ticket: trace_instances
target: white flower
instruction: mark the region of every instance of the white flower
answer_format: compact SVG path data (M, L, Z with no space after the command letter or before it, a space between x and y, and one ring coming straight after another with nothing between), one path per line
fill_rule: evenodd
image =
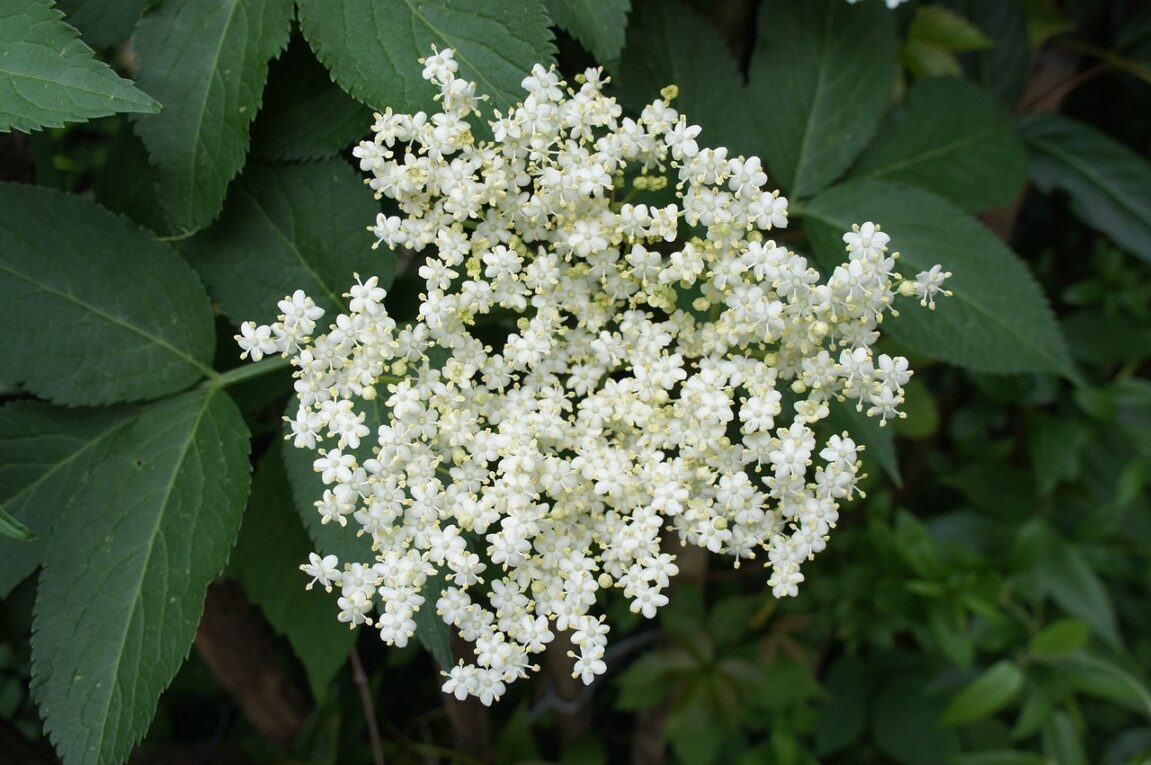
M899 294L932 302L947 275L937 268L904 282L881 227L867 221L846 234L847 258L826 280L802 257L764 237L787 222L787 200L768 186L761 161L700 145L701 131L672 107L673 87L631 119L602 90L607 78L589 69L571 89L554 70L537 65L523 82L527 97L490 123L493 140L482 142L468 124L482 98L460 74L451 50L434 51L423 62L425 77L439 87L437 114L377 114L373 137L355 152L372 188L392 209L370 228L378 242L415 251L425 286L416 322L397 327L376 276L355 277L347 310L316 336L319 308L300 290L281 302L279 321L261 328L245 321L237 338L245 357L282 353L292 359L299 408L287 427L294 446L317 451L313 464L326 488L315 504L321 518L369 537L375 560L343 563L313 554L302 570L326 588L340 586L339 621L373 625L384 643L404 646L414 634L418 610L429 608L474 646L473 657L445 673L444 692L492 703L517 679L537 669L530 661L564 630L573 630L573 675L588 684L606 671L607 623L595 613L600 589L618 588L635 612L652 619L669 600L664 590L676 574L674 540L733 557L766 560L767 584L778 598L797 594L804 562L824 548L841 500L854 496L860 471L859 448L846 432L820 442L816 431L833 400L851 400L874 417L897 417L911 372L905 359L872 354L882 320ZM390 420L369 428L365 403L380 398ZM676 201L631 201L631 196L671 188ZM428 604L424 588L432 575L447 586Z

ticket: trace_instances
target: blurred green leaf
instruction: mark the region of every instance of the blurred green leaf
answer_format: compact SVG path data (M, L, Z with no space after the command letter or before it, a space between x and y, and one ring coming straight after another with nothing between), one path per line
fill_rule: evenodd
M64 22L63 15L50 0L0 0L0 49L3 53L0 69L0 133L15 129L26 132L45 127L58 127L67 122L77 122L121 112L156 112L161 107L156 101L136 88L132 82L121 78L105 64L94 59L94 52L80 40L75 29Z
M940 413L929 388L918 378L913 378L904 388L906 399L902 409L907 416L893 421L895 433L905 438L916 440L928 439L937 433L940 423Z
M970 753L952 756L948 761L949 765L1048 765L1048 760L1038 753L1016 750L994 750L989 751Z
M966 51L984 49L992 46L993 41L968 19L943 6L937 5L917 6L908 34L910 38L929 43L944 50L955 51Z
M1056 710L1041 732L1041 738L1043 751L1050 761L1063 765L1088 765L1088 760L1084 745L1082 734L1072 717L1066 711Z
M967 210L980 210L1009 203L1021 192L1027 176L1027 154L1016 127L1004 109L989 95L974 85L953 77L920 79L910 90L904 103L887 117L874 141L867 148L851 172L850 178L869 178L896 181L937 193Z
M144 231L85 199L40 187L0 183L0 331L0 345L5 351L5 374L38 395L67 405L95 405L154 398L182 390L211 373L214 337L209 300L194 272L169 246L152 240Z
M78 494L55 527L46 547L37 597L33 638L33 691L48 734L66 763L78 765L123 761L148 728L159 697L187 656L202 612L207 584L222 571L239 528L249 484L248 431L238 410L225 393L205 389L156 403L93 450L88 469L73 490Z
M544 0L520 0L512 4L503 0L431 0L419 4L404 0L298 0L298 15L301 29L316 54L332 74L334 80L357 99L371 107L411 113L432 108L435 87L421 78L417 59L430 55L432 46L454 49L460 67L457 76L476 82L478 94L492 98L483 108L486 117L494 107L505 112L523 97L520 83L535 63L549 64L554 51Z
M1114 606L1109 591L1080 548L1053 537L1046 544L1046 548L1035 569L1040 586L1066 613L1081 618L1090 624L1098 635L1113 646L1119 646L1121 642Z
M105 0L57 0L57 7L65 13L65 21L80 31L85 41L95 48L107 47L123 41L130 35L144 11L149 0L116 0L112 2Z
M988 717L1008 704L1017 696L1023 686L1024 676L1021 670L1013 662L1003 660L989 668L952 698L940 721L945 725L952 726L966 724Z
M891 679L884 685L870 708L872 719L872 734L879 749L897 761L906 765L937 765L959 750L959 740L955 731L939 726L939 717L943 708L943 700L937 697L928 696L925 691L926 679L920 676L910 675Z
M546 0L547 8L552 21L575 37L595 58L599 63L610 68L618 59L623 48L631 5L630 0Z
M1032 114L1020 122L1024 135L1032 149L1030 175L1036 186L1045 193L1059 188L1070 195L1073 211L1086 223L1107 235L1117 244L1144 260L1151 262L1151 162L1102 132L1069 118L1047 114Z
M910 274L939 264L954 274L945 285L955 294L938 300L934 312L906 305L898 316L885 321L885 328L898 340L917 352L974 370L993 372L1043 372L1070 375L1074 373L1065 344L1044 294L1026 266L990 232L947 201L927 192L888 182L866 180L837 185L811 201L802 212L817 256L826 266L843 260L842 234L856 224L874 220L891 236L891 248L902 253L901 266Z
M1049 494L1060 482L1074 480L1081 470L1082 450L1088 446L1091 433L1085 422L1073 418L1038 415L1031 419L1029 444L1032 466L1037 484L1037 489L1041 495Z
M944 0L945 5L962 14L979 28L984 35L992 41L992 47L960 54L959 60L970 77L998 99L1006 107L1013 108L1022 94L1028 73L1029 49L1027 40L1026 11L1023 0Z
M762 157L774 182L795 200L811 197L840 176L874 135L896 73L897 45L892 15L877 2L851 5L840 0L766 0L759 9L759 40L749 69L754 121L762 136Z
M23 542L30 542L36 540L37 536L27 527L22 524L6 511L3 506L0 506L0 536L8 537Z
M270 59L284 49L290 32L293 6L291 0L224 0L215 3L198 0L169 0L143 17L133 41L140 64L138 80L142 88L160 100L164 108L160 115L139 119L135 126L157 170L156 191L172 227L181 232L199 230L217 217L223 204L228 184L243 166L249 145L249 127L259 108Z
M865 465L873 459L897 486L903 485L895 449L894 438L895 429L890 424L883 426L880 421L857 410L852 402L846 401L842 402L833 400L830 404L830 412L824 423L835 432L846 431L851 434L852 438L865 447L861 457Z
M1056 621L1031 637L1028 650L1033 654L1045 659L1058 658L1076 652L1086 644L1091 634L1091 626L1086 622L1079 619L1068 618Z

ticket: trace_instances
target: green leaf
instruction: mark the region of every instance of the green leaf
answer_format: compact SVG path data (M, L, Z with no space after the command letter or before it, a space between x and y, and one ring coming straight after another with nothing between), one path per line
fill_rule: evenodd
M298 16L303 33L337 83L354 96L371 107L412 113L434 108L434 86L423 80L417 59L430 55L432 45L453 49L460 68L457 76L477 82L477 93L491 97L483 109L486 115L495 107L504 111L522 99L521 82L535 63L550 64L554 52L544 0L430 0L418 3L406 0L298 0Z
M0 536L8 537L23 542L30 542L38 538L25 526L13 517L0 505Z
M1088 622L1099 636L1115 647L1121 646L1121 642L1115 610L1109 591L1093 567L1078 547L1052 536L1047 541L1043 556L1034 569L1041 587L1065 612Z
M1047 765L1048 761L1045 757L1037 753L1018 750L1010 750L1002 749L956 755L948 760L949 765Z
M106 160L93 179L92 190L96 201L107 209L125 216L156 234L164 235L172 233L166 220L162 205L156 194L156 172L149 160L146 148L129 123L124 122L109 147Z
M956 78L931 78L918 81L909 92L906 102L888 116L876 137L851 172L851 178L871 178L901 182L937 193L965 209L976 210L1008 204L1021 192L1027 176L1027 152L1010 117L991 96L972 84Z
M993 42L981 30L967 19L944 7L936 5L917 7L909 32L910 37L948 51L965 51L989 48Z
M328 72L315 57L302 37L295 34L284 54L270 65L267 84L260 113L252 127L252 155L263 159L297 161L326 158L341 154L369 133L373 120L371 110L356 101L333 83Z
M630 0L546 0L548 13L555 23L574 37L603 65L607 66L617 61L624 46L625 34L631 5Z
M169 0L144 18L133 41L140 63L138 82L143 89L160 99L164 106L162 114L140 119L136 127L157 169L157 192L170 224L177 230L194 231L211 222L220 211L229 181L241 170L249 143L249 127L259 108L270 59L283 49L288 40L292 11L292 0Z
M1045 114L1032 114L1021 122L1023 133L1032 150L1030 169L1031 179L1040 190L1048 192L1055 188L1065 191L1071 196L1072 209L1084 222L1107 235L1117 244L1146 261L1151 261L1151 167L1146 158L1091 127L1068 118Z
M288 165L252 165L235 184L219 222L184 243L182 250L202 276L224 313L236 323L247 320L271 321L277 314L276 302L300 288L329 313L329 322L347 304L342 295L353 285L356 271L365 279L373 275L380 276L381 286L391 286L395 256L385 249L372 250L373 237L366 229L374 223L378 208L371 193L354 170L344 161L330 160L312 163Z
M144 11L149 0L115 0L111 3L107 0L57 0L57 7L64 12L66 22L79 30L87 43L97 48L109 47L128 38Z
M146 730L159 698L189 651L201 613L207 584L222 571L238 531L249 483L248 432L241 415L227 394L206 389L154 404L126 428L99 444L46 548L35 609L32 643L32 689L48 734L64 761L72 765L123 761Z
M44 188L0 183L0 346L5 354L5 374L38 395L67 405L93 405L154 398L187 388L202 377L214 374L209 365L214 351L214 329L209 300L194 272L168 245L154 241L129 222L81 198Z
M1074 374L1067 348L1042 291L1024 264L993 234L946 200L924 191L882 181L858 181L834 187L810 202L803 213L817 255L825 265L843 261L842 235L853 224L874 220L891 236L891 249L901 252L902 271L911 275L938 263L953 274L946 286L955 294L939 300L934 311L922 310L909 299L902 301L901 316L886 319L883 327L902 343L917 352L978 371L1003 373L1036 372Z
M669 85L678 86L678 94L673 106L687 117L689 123L701 126L700 146L726 146L735 154L753 152L759 145L759 128L747 116L748 93L737 65L717 31L707 20L677 1L646 6L633 17L628 32L629 43L624 50L617 79L622 104L637 112L660 95L660 90Z
M66 122L77 122L121 112L156 112L161 107L157 102L117 75L106 65L94 59L92 50L80 40L75 29L62 21L63 14L52 6L51 0L0 0L0 132L12 130L28 131L44 127L60 127Z
M942 724L951 726L965 724L986 718L1011 702L1023 687L1024 676L1021 670L1014 663L1005 660L997 663L988 669L951 699L942 717Z
M45 541L87 468L89 455L105 440L129 424L136 415L136 411L127 408L105 409L72 409L52 406L42 402L17 401L0 408L0 499L11 516L34 532L39 539L31 543L19 543L0 539L0 598L4 597L40 564Z
M762 135L763 157L774 178L791 197L808 198L842 175L873 135L896 75L897 44L892 14L879 3L868 2L852 5L840 0L765 0L759 11L759 40L749 73L756 125Z
M1034 654L1046 659L1062 657L1077 651L1085 645L1091 634L1091 628L1089 624L1079 619L1060 619L1034 635L1029 642L1029 651Z
M448 671L456 664L451 647L451 636L448 626L436 612L436 604L446 585L446 580L442 574L428 578L420 593L426 601L413 617L416 624L416 635L420 642L436 661L441 670Z
M317 699L325 698L332 680L343 665L356 639L357 633L338 621L336 599L319 588L306 590L307 578L298 568L313 550L312 542L292 507L291 492L283 466L280 448L277 444L261 458L253 479L251 495L231 563L231 572L242 585L250 600L261 608L275 630L286 636L304 667L313 696Z
M1062 710L1056 710L1041 732L1042 749L1049 761L1063 765L1087 765L1088 761L1085 750L1082 732L1068 713Z

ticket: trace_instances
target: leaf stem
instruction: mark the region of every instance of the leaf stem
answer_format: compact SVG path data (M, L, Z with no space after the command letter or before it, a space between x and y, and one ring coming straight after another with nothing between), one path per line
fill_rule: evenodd
M357 687L363 708L368 730L374 765L386 765L380 737L375 709L367 677L362 663L355 648L349 653L353 672L353 682Z
M250 379L263 376L290 367L288 360L280 357L274 357L251 364L247 364L221 373L215 373L215 377L205 383L212 387L225 388Z

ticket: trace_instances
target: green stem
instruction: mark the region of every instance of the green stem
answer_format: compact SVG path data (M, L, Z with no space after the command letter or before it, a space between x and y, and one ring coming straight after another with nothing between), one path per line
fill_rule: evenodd
M217 373L215 377L206 383L212 387L225 388L253 378L259 377L290 367L288 360L281 357L273 357L256 363L240 366L222 373Z

